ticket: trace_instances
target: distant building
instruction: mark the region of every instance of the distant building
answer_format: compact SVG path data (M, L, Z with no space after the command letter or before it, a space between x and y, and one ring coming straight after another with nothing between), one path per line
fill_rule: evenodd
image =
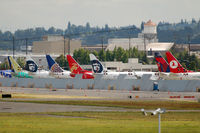
M27 46L27 47L23 45L19 47L21 48L19 49L23 52L26 52L27 49L27 52L31 52L32 50L32 46Z
M184 51L188 51L186 52L190 53L190 55L194 55L193 54L197 56L199 59L200 57L200 44L189 44L191 45L187 44L176 44L173 46L173 50L178 53Z
M187 44L184 44L185 49L183 50L189 51L190 49L190 55L194 54L195 55L200 59L200 44L189 44L191 45Z
M85 49L89 50L90 52L97 51L98 52L102 50L102 49L103 46L103 49L104 51L107 47L107 45L104 45L102 46L102 44L99 44L95 45L82 45L82 48Z
M148 51L148 54L152 54L159 51L160 52L169 50L174 44L175 43L166 43L158 42L157 35L157 30L156 32L157 27L155 23L153 23L150 19L148 22L144 24L144 28L142 32L138 34L138 38L117 38L109 39L108 41L108 45L106 49L107 50L113 51L115 47L121 47L127 50L134 47L138 49L140 51Z
M188 45L186 44L176 44L173 46L173 50L178 53L178 52L187 51L188 51Z
M140 64L138 58L129 58L128 61L128 63L124 63L121 61L110 61L102 62L102 63L105 67L106 68L108 69L106 70L121 71L158 71L157 66L158 65L143 65L141 62ZM90 65L82 65L83 68L88 70L92 70L92 66Z
M63 36L57 35L47 35L49 36L44 36L42 41L39 41L33 42L32 54L57 54L61 55L59 54L64 54L65 51L65 55L67 53L73 54L74 50L79 50L77 49L81 48L81 41L79 40L71 40L70 39L70 44L68 39L66 39L64 40Z
M196 51L200 52L200 44L190 44L190 48L189 48L191 52L192 51ZM189 46L189 44L187 44L188 48Z

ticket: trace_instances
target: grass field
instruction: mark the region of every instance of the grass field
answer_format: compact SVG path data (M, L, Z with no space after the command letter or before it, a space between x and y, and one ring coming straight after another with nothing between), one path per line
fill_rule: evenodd
M140 113L134 112L69 112L65 113L36 113L32 114L24 113L0 113L0 132L19 133L29 132L33 132L33 133L37 132L44 133L42 132L57 133L154 133L158 131L158 116L144 116ZM169 112L171 113L162 114L162 130L161 128L162 133L200 133L200 113L175 113Z
M143 108L148 109L154 109L159 107L161 108L170 109L174 109L178 110L182 109L187 110L200 110L200 103L198 102L177 101L160 101L156 100L152 101L146 100L142 101L138 100L126 101L119 101L101 100L73 100L51 101L47 101L31 100L33 101L27 100L2 100L5 101L19 102L36 103L54 104L72 105L79 105L92 106L96 106L113 107L117 107L128 108L139 109Z
M27 132L38 133L78 133L154 133L158 132L158 116L150 116L152 115L145 116L140 112L65 112L55 113L0 113L0 133L23 133ZM168 110L200 110L200 102L174 101L160 101L156 100L152 101L143 100L145 101L137 100L117 101L105 100L101 99L101 100L61 100L54 101L42 100L37 99L38 97L33 100L26 100L18 99L2 100L0 101L15 102L37 103L46 104L52 104L73 105L94 106L113 107L117 107L135 109L139 109L143 108L148 109L164 108ZM161 116L162 124L161 133L200 133L200 112L167 112ZM24 96L27 98L27 95Z

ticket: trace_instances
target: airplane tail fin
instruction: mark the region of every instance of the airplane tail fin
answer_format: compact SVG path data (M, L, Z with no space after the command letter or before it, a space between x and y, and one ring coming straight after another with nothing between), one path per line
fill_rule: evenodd
M85 72L85 70L81 68L81 67L75 60L71 55L67 55L67 58L71 73L78 74L82 73L84 70Z
M155 58L157 66L158 66L159 72L170 72L169 64L167 62L162 56L160 53L156 52L155 54Z
M96 55L90 54L89 53L91 64L92 64L92 68L94 73L103 73L104 69L104 67L101 63L95 56Z
M64 71L54 60L50 55L46 55L46 57L48 64L49 70L52 72L63 72Z
M18 73L18 72L22 71L22 69L16 61L10 56L8 56L8 59L11 64L12 68L13 66L14 72Z
M13 69L9 56L8 57L8 63L11 70L13 70Z
M170 71L174 73L181 73L188 72L188 70L183 67L179 62L171 53L172 52L167 51L166 54L168 62L170 67Z
M38 66L35 62L31 57L28 57L26 60L25 70L32 72L36 72L38 70Z

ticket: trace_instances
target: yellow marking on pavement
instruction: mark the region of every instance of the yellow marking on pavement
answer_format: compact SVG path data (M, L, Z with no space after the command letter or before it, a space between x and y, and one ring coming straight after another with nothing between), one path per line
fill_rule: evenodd
M25 94L17 93L13 93L12 96L12 98L45 98L43 99L47 98L45 99L52 98L61 98L59 99L66 98L78 98L93 99L100 99L105 97L97 97L83 96L73 96L59 95L50 95L44 94L46 95L42 94Z

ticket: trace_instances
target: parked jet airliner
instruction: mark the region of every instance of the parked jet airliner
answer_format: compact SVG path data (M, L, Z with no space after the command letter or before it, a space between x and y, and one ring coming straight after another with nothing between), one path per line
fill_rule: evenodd
M14 71L12 73L13 76L21 78L33 78L33 76L30 76L28 72L29 71L22 70L22 69L16 61L10 56L8 56L8 61L9 59L10 64L12 67Z
M166 57L167 55L168 62L162 57L160 53L155 53L155 57L158 68L161 73L160 72L160 77L164 78L165 79L195 79L200 78L200 72L195 72L185 69L171 53L171 52L167 51L169 52L166 52Z
M71 75L75 76L77 74L82 74L82 79L93 79L94 77L93 72L92 71L88 71L82 68L75 60L71 55L67 55L67 58L69 65L71 73Z
M48 61L48 66L50 71L50 75L54 76L52 77L61 78L71 78L72 76L71 77L71 72L69 71L63 70L59 65L59 63L58 65L50 55L46 55L47 63Z

